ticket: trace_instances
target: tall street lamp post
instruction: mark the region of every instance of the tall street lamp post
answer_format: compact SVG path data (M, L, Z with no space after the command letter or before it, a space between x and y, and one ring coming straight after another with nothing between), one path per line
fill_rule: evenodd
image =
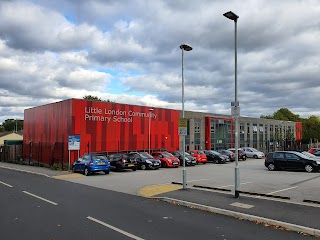
M192 47L188 45L184 44L183 43L180 47L182 54L182 118L184 118L184 51L191 51L192 49ZM182 143L182 149L183 155L182 153L183 161L183 189L187 189L186 176L185 159L185 135L183 135L182 138L183 142Z
M235 165L235 197L239 199L239 194L240 178L239 174L238 155L239 141L238 136L239 128L238 123L238 119L240 115L240 110L239 103L237 99L237 19L240 17L231 11L230 11L223 14L225 17L233 21L234 21L235 25L234 34L234 39L235 59L235 102L234 102L232 107L233 107L234 116L235 120L235 157L236 158Z
M150 147L151 149L151 117L152 113L154 110L155 109L151 108L149 110L149 123L148 138L148 144L149 154L151 154Z

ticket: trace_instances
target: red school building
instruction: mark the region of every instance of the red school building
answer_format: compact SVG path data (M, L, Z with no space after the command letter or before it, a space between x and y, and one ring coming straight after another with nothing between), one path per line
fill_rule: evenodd
M149 135L150 137L150 149L166 149L170 151L179 149L179 143L178 126L180 111L168 109L104 102L75 99L69 99L67 100L24 110L24 139L23 158L44 164L51 165L58 162L67 163L69 151L68 138L71 136L77 136L80 141L80 151L70 151L70 162L72 163L77 157L82 155L86 152L111 152L135 150L143 150L148 151L149 147Z

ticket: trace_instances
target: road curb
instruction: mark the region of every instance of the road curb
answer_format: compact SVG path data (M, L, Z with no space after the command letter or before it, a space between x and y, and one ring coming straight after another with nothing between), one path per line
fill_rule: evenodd
M225 209L218 208L204 205L190 202L172 198L164 197L149 197L150 199L159 200L165 202L177 204L179 205L206 211L214 213L228 216L236 218L250 221L254 222L263 223L273 226L279 226L298 233L303 233L311 235L316 237L320 237L320 229L316 229L298 225L267 218L262 217L233 211Z
M2 168L16 171L29 173L43 176L50 178L52 177L48 175L43 173L36 172L25 170L14 168L4 166L0 166L0 168Z

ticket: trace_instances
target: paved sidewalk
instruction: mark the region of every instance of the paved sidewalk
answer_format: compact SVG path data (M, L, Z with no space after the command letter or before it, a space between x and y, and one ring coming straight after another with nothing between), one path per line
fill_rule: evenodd
M176 190L172 187L169 191L152 196L152 198L189 207L195 208L242 219L264 224L278 226L292 231L301 232L320 237L320 205L312 204L302 204L292 203L286 200L272 200L259 197L245 196L243 193L237 200L233 194L220 192L216 191L202 190L191 188L184 190L182 189Z

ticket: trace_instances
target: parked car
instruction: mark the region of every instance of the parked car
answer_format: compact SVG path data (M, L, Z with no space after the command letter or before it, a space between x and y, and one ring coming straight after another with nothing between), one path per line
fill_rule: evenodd
M312 154L316 151L320 150L320 148L311 148L311 150L310 148L308 152Z
M134 171L138 170L137 169L137 160L134 154L128 153L115 153L117 154L110 155L109 158L111 169L113 169L120 172L124 170L125 169L130 169Z
M162 167L178 167L180 164L180 160L171 154L172 153L166 152L153 152L152 155L155 159L157 159L161 161Z
M299 152L293 151L277 151L275 152L270 152L265 159L265 166L269 169L267 170L273 171L278 169L297 170L304 170L307 172L319 171L320 167L320 161L316 158L310 157L303 154Z
M316 150L312 152L313 155L319 157L320 155L320 150Z
M92 173L100 171L102 171L106 174L109 174L110 170L110 165L108 160L106 156L101 154L86 154L74 161L72 168L73 172L81 172L85 175L88 176Z
M241 149L243 149L246 155L246 157L252 157L257 159L258 158L264 158L265 156L263 152L257 150L257 149L249 147L244 147Z
M149 153L145 152L130 152L135 155L137 161L137 165L139 169L143 170L148 169L159 169L161 166L161 161L157 159L154 159Z
M244 161L248 158L247 157L245 153L242 148L239 148L238 151L238 160L240 160ZM234 154L235 152L235 148L228 148L230 149L226 149L233 152Z
M228 156L230 162L231 160L231 162L235 161L235 153L229 150L221 149L216 151L220 153L223 155Z
M206 164L207 162L207 157L205 153L201 150L191 150L187 152L192 156L196 158L197 163L201 163Z
M197 162L195 158L196 157L191 156L189 153L185 152L185 165L188 166L194 166L198 163ZM175 151L171 152L172 155L176 157L180 160L180 165L183 166L183 151Z
M210 150L204 150L204 154L205 153L207 157L207 161L210 162L212 162L216 164L219 163L226 163L224 162L228 161L228 157L216 151Z

